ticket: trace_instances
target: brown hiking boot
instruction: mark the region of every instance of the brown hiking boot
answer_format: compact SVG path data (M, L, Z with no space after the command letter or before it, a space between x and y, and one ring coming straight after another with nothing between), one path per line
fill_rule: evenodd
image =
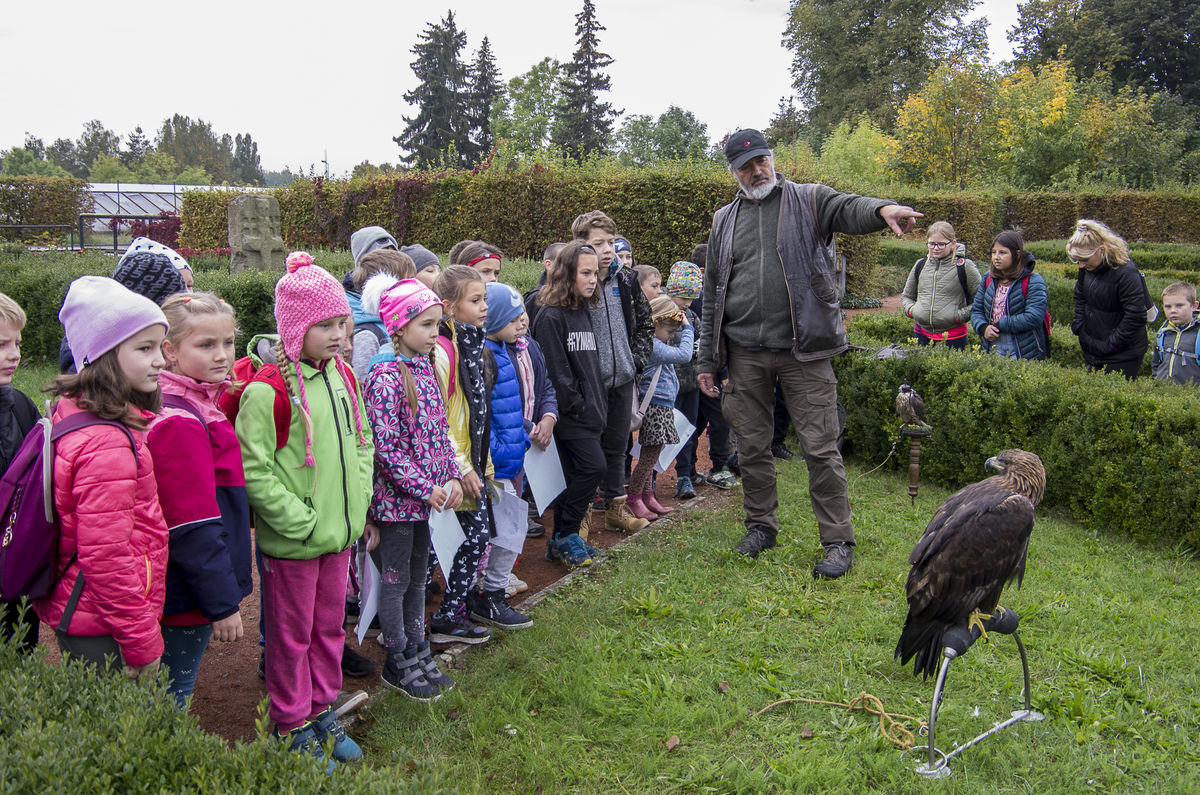
M627 498L623 496L615 499L606 507L605 514L606 529L624 533L632 533L647 527L649 523L646 519L635 516L631 511L627 503Z
M578 530L578 534L582 540L586 542L590 529L590 525L592 510L592 508L589 504L581 520L580 525Z

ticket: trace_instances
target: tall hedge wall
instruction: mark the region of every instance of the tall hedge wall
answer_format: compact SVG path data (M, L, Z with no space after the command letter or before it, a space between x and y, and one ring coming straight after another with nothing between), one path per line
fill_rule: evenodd
M84 180L64 177L11 176L0 178L0 224L25 224L36 225L63 224L76 225L79 213L91 211L92 199ZM0 239L29 241L65 237L65 231L2 229Z
M855 454L869 461L882 461L891 449L899 424L893 404L898 384L908 382L924 397L933 434L922 447L921 476L955 488L983 478L982 463L1001 449L1019 447L1039 454L1048 471L1045 507L1066 506L1085 526L1110 529L1141 538L1200 547L1200 525L1190 519L1200 515L1200 390L1144 378L1131 383L1114 374L1105 375L1051 362L1022 362L993 356L949 351L913 350L906 358L877 359L873 353L885 342L865 333L856 320L851 323L851 340L869 349L835 358L841 400L848 410L847 432ZM907 466L907 454L892 463L899 470Z
M1009 195L1006 199L1005 228L1022 228L1026 240L1067 238L1072 234L1075 221L1081 218L1091 218L1103 221L1128 240L1167 243L1200 243L1200 192L1114 191L1110 192L1050 193L1025 193Z
M569 238L570 222L581 213L600 207L619 223L619 234L631 240L638 260L666 269L675 260L686 259L695 245L707 241L713 211L734 198L735 186L728 173L705 163L683 162L636 170L606 168L594 165L560 168L492 169L473 174L464 172L420 173L344 181L304 180L268 191L279 199L284 240L291 247L346 248L353 230L373 223L385 227L402 242L418 242L441 253L463 238L487 239L513 257L539 258L548 244ZM228 194L200 191L184 194L180 245L199 250L227 245ZM878 241L874 238L839 236L838 247L847 258L849 289L864 285L876 262Z

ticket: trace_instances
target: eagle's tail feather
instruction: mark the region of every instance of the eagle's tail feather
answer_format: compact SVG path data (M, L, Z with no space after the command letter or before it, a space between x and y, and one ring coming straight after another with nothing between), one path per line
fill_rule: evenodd
M940 662L943 645L943 640L947 627L946 623L935 621L915 621L910 614L906 620L894 657L904 665L911 658L915 657L914 676L920 675L924 678L936 674Z

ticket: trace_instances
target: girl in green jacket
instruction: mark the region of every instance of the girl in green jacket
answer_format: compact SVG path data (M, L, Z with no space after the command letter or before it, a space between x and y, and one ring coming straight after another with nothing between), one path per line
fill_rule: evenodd
M244 389L235 423L242 452L248 498L254 511L256 539L262 553L261 574L265 641L265 677L276 734L288 737L291 749L322 757L324 744L331 742L333 759L345 761L361 758L361 750L338 723L331 706L342 684L341 659L344 640L344 601L351 544L363 534L372 490L373 447L358 385L350 369L337 355L348 333L349 306L341 285L305 252L295 252L287 258L288 271L276 285L274 314L280 339L275 352L291 415L284 444L277 448L276 385L256 376Z

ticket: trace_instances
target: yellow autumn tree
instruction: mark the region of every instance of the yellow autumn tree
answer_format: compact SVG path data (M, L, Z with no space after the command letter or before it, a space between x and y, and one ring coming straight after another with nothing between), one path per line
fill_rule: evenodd
M894 161L900 174L912 183L929 183L961 187L989 176L995 156L996 75L988 66L975 62L951 61L938 65L921 90L908 96L899 110L896 125L896 136L899 146Z

